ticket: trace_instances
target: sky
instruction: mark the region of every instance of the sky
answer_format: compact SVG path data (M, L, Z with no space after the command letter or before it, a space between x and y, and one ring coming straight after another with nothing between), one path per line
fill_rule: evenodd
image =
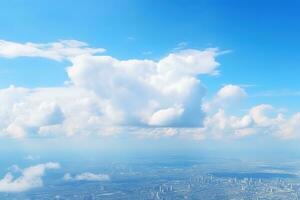
M0 111L1 122L0 124L1 136L10 138L71 137L79 135L96 135L100 137L126 137L150 138L173 137L198 140L227 138L231 140L261 135L281 139L297 139L300 117L299 111L300 87L298 76L300 72L298 51L300 26L299 28L298 1L227 1L223 0L197 1L113 1L31 1L13 0L8 2L2 2L0 8L0 98L2 105Z
M194 1L174 0L170 1L122 0L41 0L11 0L0 2L0 137L1 167L0 192L23 192L43 185L43 177L47 170L65 170L64 181L109 181L110 177L105 174L83 171L78 174L71 174L62 164L61 157L87 158L95 154L103 158L109 157L124 158L124 154L129 155L144 154L154 150L158 155L168 152L187 155L191 151L205 155L242 155L245 159L267 155L263 158L274 159L299 156L300 120L299 48L300 18L299 11L300 2L295 0L279 1L198 0Z

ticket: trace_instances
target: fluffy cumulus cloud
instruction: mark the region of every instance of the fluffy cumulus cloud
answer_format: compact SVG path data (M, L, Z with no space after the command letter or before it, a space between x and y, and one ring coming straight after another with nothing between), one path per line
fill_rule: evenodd
M13 172L8 172L0 181L0 192L22 192L35 188L43 186L43 182L42 178L44 175L46 170L52 169L56 169L60 168L60 167L59 163L47 162L49 163L40 164L23 169L18 168L20 167L14 166L13 171L20 174L18 177L14 177L12 173Z
M68 77L68 85L52 88L25 88L12 86L0 90L0 135L16 138L43 136L50 137L60 135L69 136L94 134L108 136L122 132L130 132L138 137L191 136L197 139L203 139L209 137L219 138L227 135L239 137L260 133L264 134L271 133L279 137L290 138L296 137L299 126L299 114L288 117L271 106L266 104L255 106L242 116L234 116L230 114L230 108L247 97L246 91L240 86L229 84L224 86L216 93L212 99L203 101L205 90L200 80L203 75L219 75L219 63L215 60L222 52L215 48L210 48L202 50L190 49L182 49L167 55L159 60L135 59L121 60L114 57L101 54L106 50L99 48L91 48L85 43L73 40L64 40L47 44L29 43L22 43L0 40L0 57L6 58L25 57L40 57L57 61L65 60L70 63L66 70Z
M206 102L203 104L203 108L206 112L210 112L215 110L216 109L221 108L225 108L231 105L239 102L244 99L247 95L244 89L237 85L228 84L228 85L223 86L217 93L211 101Z
M0 124L1 134L16 138L21 138L30 135L42 135L61 134L72 135L80 133L100 133L111 132L112 127L201 127L205 115L200 105L205 92L198 76L204 74L213 75L218 73L218 64L216 60L218 49L193 50L195 49L183 50L172 53L157 61L151 60L138 60L134 59L122 60L107 55L96 55L104 50L90 48L84 43L72 40L45 44L26 43L24 44L6 41L0 41L0 56L11 58L20 56L35 57L42 57L55 60L68 60L71 64L67 69L69 85L55 88L37 88L31 89L12 86L0 90L0 100L3 105L0 109L1 120Z
M229 112L233 109L231 108L236 108L239 102L247 97L247 94L245 90L239 86L230 84L224 86L216 93L212 99L203 103L203 108L207 113L203 123L203 127L201 127L195 132L191 134L196 139L203 139L208 137L213 138L225 138L223 137L237 138L255 135L269 135L274 137L287 139L300 137L299 132L300 114L296 113L291 116L286 116L282 109L277 109L268 104L264 104L256 105L246 111L239 110L239 112L245 114L234 115Z
M283 138L289 139L292 138L299 138L300 134L299 129L300 131L300 113L298 112L293 115L288 119L281 118L282 122L283 121L280 125L279 123L279 128L276 132L277 135Z
M227 113L224 109L220 108L214 113L206 117L204 122L204 126L197 134L202 134L209 135L214 138L231 137L236 138L254 135L267 135L274 136L280 138L286 139L299 137L299 131L300 114L296 113L289 117L285 116L284 113L270 105L266 104L263 104L252 107L244 115L240 116L231 115Z
M2 129L1 134L11 137L20 138L28 136L47 136L55 134L63 134L72 135L85 132L87 133L97 131L97 128L108 123L108 117L103 117L102 108L106 108L109 115L113 115L113 108L109 109L109 105L105 102L100 100L96 95L88 91L77 88L42 88L30 89L11 87L10 88L4 89L0 92L0 102L3 99L8 99L6 106L1 107L0 115L3 120L0 122Z
M200 126L203 117L203 113L201 109L201 101L204 94L204 90L197 76L201 74L214 74L219 64L215 60L217 53L217 49L208 49L203 51L195 50L184 50L177 53L173 53L158 61L148 60L121 60L108 56L100 56L84 55L71 59L72 65L67 71L71 82L74 86L86 89L92 91L99 97L109 102L112 107L119 112L120 118L119 123L124 125L145 126Z
M68 181L108 181L110 180L110 176L106 174L96 174L88 172L86 172L72 176L71 174L67 173L64 175L63 180Z

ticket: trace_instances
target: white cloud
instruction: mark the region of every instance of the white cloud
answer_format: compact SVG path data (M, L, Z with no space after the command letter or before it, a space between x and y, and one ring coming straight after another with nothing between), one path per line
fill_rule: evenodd
M74 175L76 176L71 176L71 174L67 173L64 175L63 180L68 181L108 181L110 180L110 176L106 174L96 174L88 172L83 172L85 173Z
M113 108L109 108L106 102L102 101L96 96L84 89L63 87L61 88L48 88L26 89L11 87L1 95L1 89L0 92L0 99L10 99L10 101L1 108L0 116L2 120L0 122L1 134L4 135L15 138L20 138L28 136L44 136L64 134L65 135L71 135L84 133L88 134L91 132L98 132L99 126L107 126L108 123L111 123L110 117L115 120L117 120L113 112ZM108 112L108 114L104 116L103 112ZM14 97L18 95L18 99Z
M119 115L124 119L120 124L131 125L148 125L189 126L200 126L203 118L203 113L201 109L201 102L204 95L204 90L197 76L200 74L214 74L219 64L214 60L217 53L217 49L208 49L203 51L193 50L185 50L170 54L157 62L150 60L121 60L108 56L79 56L71 60L73 65L68 68L68 74L73 85L90 90L103 99L107 100L113 108L119 111ZM157 117L158 114L166 113L166 110L176 110L181 109L172 116L172 120L168 119L168 123L163 123L153 122Z
M8 41L0 40L0 57L12 58L21 57L40 57L60 61L67 58L71 58L79 55L86 54L92 54L101 53L105 51L105 49L99 48L95 49L91 48L90 49L86 43L75 40L62 40L57 42L49 43L19 43Z
M46 170L53 169L57 169L61 167L58 163L48 162L49 163L40 164L23 169L19 169L18 167L15 167L15 170L22 174L19 177L15 178L11 172L9 172L5 175L3 179L0 180L0 192L22 192L35 188L43 186L43 182L42 178L45 173Z
M41 90L45 92L40 92L40 90L33 90L22 88L11 87L6 89L0 90L0 100L3 106L0 110L0 118L3 120L0 122L1 134L8 135L14 138L21 138L26 136L30 132L37 132L40 127L48 126L52 126L60 123L64 121L64 115L60 107L55 100L52 100L46 96L43 97L42 95L48 95L44 89Z
M159 61L158 65L158 69L159 73L168 76L180 76L183 74L188 74L192 75L199 74L216 74L219 72L215 69L220 65L215 59L219 50L215 48L211 48L204 51L201 51L193 49L188 49L169 54L168 56Z
M211 48L203 50L187 49L173 52L159 60L135 59L122 60L106 55L95 55L104 51L104 49L93 49L83 42L72 40L65 40L53 43L42 44L28 43L24 44L0 40L0 57L14 58L22 56L33 57L41 57L58 61L67 60L72 64L67 68L68 85L54 88L35 88L31 89L12 86L4 89L0 89L0 135L18 138L30 136L55 136L62 135L66 136L95 134L104 136L108 136L124 132L131 132L139 137L162 137L191 135L196 139L202 139L212 137L217 138L226 136L235 137L242 137L255 134L272 134L278 137L289 138L298 137L299 113L288 117L270 105L264 104L252 107L246 114L238 116L230 115L230 106L235 106L248 95L241 86L229 84L222 87L210 101L202 102L205 90L199 78L203 75L215 75L219 73L218 68L219 64L216 60L217 56L224 53L215 48Z
M224 100L231 100L240 99L246 96L246 92L240 87L236 85L228 84L230 85L226 85L219 90L217 94L217 98Z
M101 50L89 49L86 44L78 41L61 41L57 43L43 44L35 44L31 43L21 44L2 40L0 47L0 56L9 57L27 56L32 57L42 57L57 60L68 59L72 64L67 69L69 85L56 88L36 88L32 89L13 87L0 90L0 99L3 105L0 109L0 119L4 119L0 123L1 134L16 138L20 138L36 134L40 136L56 134L74 135L80 133L88 134L92 132L98 134L108 127L127 126L160 127L201 127L204 116L201 106L205 91L197 75L206 74L215 74L219 64L215 61L218 49L207 49L202 51L193 49L183 50L170 54L158 61L148 60L121 60L108 56L93 55ZM6 49L12 49L10 54Z
M253 107L250 111L250 115L254 121L256 123L261 126L268 126L273 124L277 122L281 117L273 107L273 106L267 104L263 104Z
M244 99L247 95L246 91L244 89L237 85L228 84L228 85L223 86L217 93L212 100L204 103L203 108L206 112L209 112L217 110L220 108L225 108L228 106L239 103L240 101Z
M175 127L159 127L151 128L147 127L149 128L134 128L127 131L128 132L129 132L133 135L138 138L145 139L149 138L154 139L164 138L169 137L175 137L187 139L191 138L197 140L203 140L207 138L207 133L203 132L203 128L199 127L179 127L181 128Z
M179 107L175 108L177 107L173 108L162 109L154 113L151 117L149 121L150 126L151 125L160 126L166 126L171 125L177 122L173 121L175 120L181 115L184 110L181 108Z
M300 138L299 130L300 118L300 114L296 113L290 117L286 117L279 109L276 109L270 105L266 104L262 104L253 107L249 109L247 113L241 116L236 116L227 114L224 109L219 109L218 111L207 116L204 122L204 127L200 129L198 133L200 136L205 135L208 137L217 138L230 137L232 138L249 136L254 135L267 135L279 138L289 139L290 138Z
M211 100L204 103L203 108L207 113L207 116L204 121L204 125L198 133L207 137L217 138L228 137L243 137L253 135L269 135L282 138L289 138L300 137L296 130L297 130L297 123L300 123L297 113L289 117L284 116L281 109L277 109L268 104L262 104L254 106L248 110L246 114L237 116L229 114L232 106L236 107L239 102L247 96L246 92L240 87L236 85L224 85Z
M278 137L285 138L283 139L288 139L299 138L300 136L300 131L299 133L300 127L300 113L298 112L293 115L288 119L282 119L280 120L284 121L277 125L279 126L279 127L276 133Z

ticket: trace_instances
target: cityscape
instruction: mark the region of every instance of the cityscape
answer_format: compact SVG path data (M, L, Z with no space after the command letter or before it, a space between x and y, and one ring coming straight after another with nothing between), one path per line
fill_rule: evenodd
M139 164L141 160L135 159L128 163L94 164L89 170L91 171L100 169L110 178L97 181L75 180L68 181L63 179L63 171L55 172L45 179L45 186L42 188L32 189L31 191L18 193L0 193L0 198L4 200L15 199L15 200L28 199L73 199L77 200L118 199L143 199L156 200L189 199L203 199L207 200L228 199L228 200L241 199L248 200L252 199L259 200L268 199L273 200L288 199L295 200L300 198L300 178L296 175L297 163L293 166L289 165L289 172L285 170L279 170L278 167L272 167L268 165L261 165L256 166L257 163L247 162L242 162L239 160L216 159L190 160L190 164L183 166L179 164L183 158L169 157L164 160L151 160L147 165ZM232 168L240 169L240 172L231 172ZM281 164L280 168L284 169L285 164Z

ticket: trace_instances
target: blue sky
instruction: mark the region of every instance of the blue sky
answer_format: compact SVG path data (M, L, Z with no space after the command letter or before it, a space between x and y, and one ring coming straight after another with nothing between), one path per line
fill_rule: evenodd
M247 100L239 103L239 107L234 106L227 111L234 114L246 114L250 108L262 104L269 104L289 117L300 110L298 103L300 99L298 77L300 72L298 51L300 26L298 22L300 17L297 11L300 3L296 1L288 1L284 3L280 1L228 1L222 0L204 1L118 1L114 0L110 1L31 1L13 0L1 3L0 10L0 39L21 44L28 42L39 44L65 40L78 40L86 43L92 48L103 48L107 50L104 54L121 60L134 59L146 59L158 61L166 57L171 53L180 51L184 49L194 49L203 50L209 48L219 48L219 52L228 52L215 58L218 64L219 75L202 74L198 76L206 95L201 99L206 102L213 101L218 91L226 85L234 85L239 87L247 93ZM65 68L71 65L69 60L58 61L39 57L29 57L21 55L13 58L0 58L0 87L4 89L12 85L29 89L40 88L63 87L70 78Z
M64 39L74 39L86 42L92 46L106 48L109 54L118 58L146 58L159 59L171 51L180 43L187 43L187 47L194 48L218 47L233 52L219 58L221 65L221 76L216 78L204 77L205 84L210 86L209 92L214 92L223 84L232 83L236 84L255 85L248 90L254 93L259 93L269 90L288 90L289 94L300 89L297 79L300 70L298 66L299 60L297 49L299 45L299 16L296 12L300 2L290 1L283 3L279 1L194 1L187 3L183 1L78 1L44 1L34 2L18 0L14 1L2 2L0 10L1 39L22 42L28 41L42 43ZM1 72L0 87L6 87L11 84L28 87L61 85L67 78L64 70L67 63L57 63L41 59L33 59L22 58L14 60L0 60ZM252 101L271 101L280 106L285 106L285 102L289 100L289 106L296 110L300 95L289 97L256 98Z

